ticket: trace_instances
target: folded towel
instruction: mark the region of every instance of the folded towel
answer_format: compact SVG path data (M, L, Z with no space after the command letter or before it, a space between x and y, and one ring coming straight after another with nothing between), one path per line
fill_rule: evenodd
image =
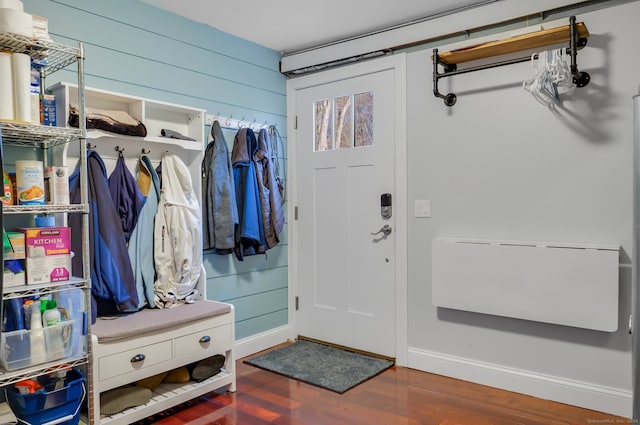
M147 130L143 123L129 115L126 111L118 110L109 110L93 108L86 108L86 116L87 128L92 129L97 129L131 136L146 137ZM79 127L79 110L76 105L70 104L68 124L72 127Z

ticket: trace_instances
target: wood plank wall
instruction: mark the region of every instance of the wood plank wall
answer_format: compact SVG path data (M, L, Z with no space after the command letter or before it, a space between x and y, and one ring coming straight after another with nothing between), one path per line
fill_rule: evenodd
M276 124L283 138L283 145L279 146L280 164L286 162L286 80L279 72L279 53L207 26L168 13L137 0L24 0L25 12L48 17L50 35L56 42L75 45L76 41L83 41L85 49L85 83L89 87L206 109L208 114L243 118L250 122ZM240 339L287 324L287 235L285 226L280 245L263 255L247 258L242 263L231 257L206 253L204 258L207 275L207 298L230 302L235 305L237 322L236 337ZM76 67L72 66L48 77L47 85L60 81L76 82ZM234 132L225 129L228 145L232 147ZM262 24L250 21L248 25Z

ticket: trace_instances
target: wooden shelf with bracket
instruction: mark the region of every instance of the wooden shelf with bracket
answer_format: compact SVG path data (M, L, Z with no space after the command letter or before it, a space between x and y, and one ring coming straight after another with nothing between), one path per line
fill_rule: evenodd
M433 50L433 90L434 96L443 99L445 105L450 107L456 104L457 96L453 93L444 94L439 91L438 85L439 79L456 75L532 60L530 55L513 59L509 59L458 69L457 64L515 53L569 42L568 53L571 59L571 71L576 87L584 87L589 83L590 77L588 73L579 71L577 64L577 51L586 45L589 32L585 24L581 22L577 24L575 16L571 16L569 25L562 26L528 33L496 41L489 42L447 52L439 53L437 48ZM438 72L438 67L443 67L443 72Z
M570 25L563 26L524 34L497 41L493 41L448 52L440 53L439 56L440 62L447 65L451 65L502 55L563 43L570 41ZM579 39L585 39L589 37L589 32L583 21L575 24L577 33Z

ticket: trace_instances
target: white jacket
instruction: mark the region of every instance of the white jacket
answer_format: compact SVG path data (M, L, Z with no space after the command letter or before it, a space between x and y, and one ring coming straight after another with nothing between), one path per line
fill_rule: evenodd
M201 209L188 168L175 154L164 153L161 165L161 191L154 231L154 254L156 273L156 281L154 287L156 307L166 307L174 301L187 302L194 301L197 294L196 286L200 278L205 276L202 261L201 218Z

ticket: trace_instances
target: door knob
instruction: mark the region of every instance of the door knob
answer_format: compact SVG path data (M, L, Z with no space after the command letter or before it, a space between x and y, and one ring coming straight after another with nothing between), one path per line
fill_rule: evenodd
M377 235L381 233L385 235L385 236L389 235L392 231L392 228L388 225L384 225L380 230L374 233L371 233L371 235Z

